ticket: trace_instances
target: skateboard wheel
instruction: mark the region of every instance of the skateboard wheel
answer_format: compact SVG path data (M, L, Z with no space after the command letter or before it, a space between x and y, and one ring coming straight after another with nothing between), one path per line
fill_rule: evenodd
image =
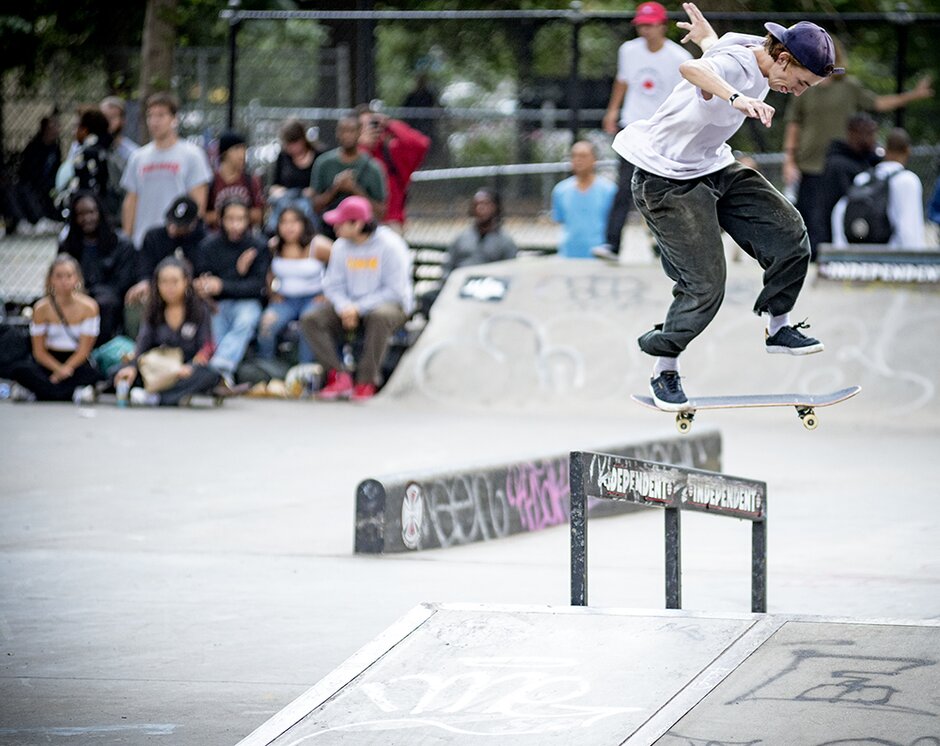
M797 408L798 415L805 428L809 430L813 430L817 428L818 424L818 420L815 414L814 409L810 407L804 408Z
M692 417L687 414L681 413L676 416L676 427L680 434L686 434L691 431L692 421Z

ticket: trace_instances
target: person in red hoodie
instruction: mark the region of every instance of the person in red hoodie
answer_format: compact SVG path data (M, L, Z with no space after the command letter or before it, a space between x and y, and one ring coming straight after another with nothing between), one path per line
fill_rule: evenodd
M402 234L406 215L407 191L413 174L420 166L431 144L428 137L405 123L373 110L366 103L356 108L361 125L359 148L383 164L385 171L388 200L383 223Z

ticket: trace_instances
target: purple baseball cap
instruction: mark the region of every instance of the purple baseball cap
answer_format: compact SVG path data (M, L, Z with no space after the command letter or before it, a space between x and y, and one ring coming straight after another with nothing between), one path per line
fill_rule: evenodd
M773 22L764 23L765 29L776 39L781 42L798 62L817 76L824 77L834 74L844 74L845 68L835 68L835 53L833 41L825 30L814 23L803 21L786 28Z

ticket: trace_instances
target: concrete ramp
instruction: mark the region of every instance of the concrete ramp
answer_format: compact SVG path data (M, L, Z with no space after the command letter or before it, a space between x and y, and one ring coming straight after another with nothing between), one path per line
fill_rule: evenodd
M396 370L385 390L393 396L505 409L637 412L637 407L628 401L629 394L646 391L652 361L637 348L636 337L662 320L671 298L671 284L656 265L618 266L553 257L525 259L458 270L451 276L433 309L430 323ZM859 383L864 388L860 397L825 412L825 419L913 419L932 425L940 415L940 349L932 342L940 337L940 293L936 285L837 282L816 279L814 267L793 317L795 321L808 317L814 333L826 343L825 353L799 358L765 353L763 323L751 310L761 286L761 270L747 258L739 263L730 262L725 303L714 322L681 359L687 392L698 395L831 391Z
M497 743L528 744L736 744L913 744L935 746L940 730L940 624L889 621L867 622L781 616L699 614L677 611L649 612L579 608L514 607L425 604L418 607L243 741L243 746L319 744L382 744L387 745Z

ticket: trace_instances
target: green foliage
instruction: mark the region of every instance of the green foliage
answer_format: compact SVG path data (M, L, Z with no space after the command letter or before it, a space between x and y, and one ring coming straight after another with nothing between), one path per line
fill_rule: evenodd
M308 106L315 99L319 84L318 68L320 47L326 42L326 30L318 24L307 21L292 20L288 21L256 21L245 25L239 36L238 85L240 102L252 101L264 106Z

